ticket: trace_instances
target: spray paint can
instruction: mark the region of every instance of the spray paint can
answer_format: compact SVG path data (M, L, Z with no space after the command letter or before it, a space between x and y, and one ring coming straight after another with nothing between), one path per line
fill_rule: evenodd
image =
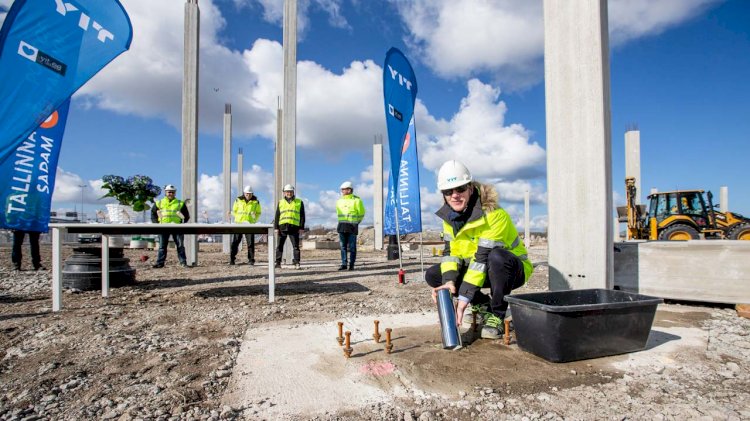
M437 291L437 304L439 316L442 335L442 343L444 349L453 349L461 345L461 340L456 321L456 316L452 298L449 290L445 289L441 289Z

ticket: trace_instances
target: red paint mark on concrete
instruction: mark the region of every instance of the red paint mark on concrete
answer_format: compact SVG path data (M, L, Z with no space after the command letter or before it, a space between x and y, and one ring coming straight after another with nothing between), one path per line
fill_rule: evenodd
M370 361L359 368L360 373L364 374L368 374L376 376L381 376L390 374L394 372L396 368L392 362L388 361Z

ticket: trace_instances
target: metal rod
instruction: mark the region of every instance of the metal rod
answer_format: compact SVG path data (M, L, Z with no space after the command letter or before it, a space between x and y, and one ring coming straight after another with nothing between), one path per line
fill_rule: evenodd
M387 354L390 354L393 347L392 343L391 342L391 335L392 329L390 328L386 328L386 341L385 350Z
M343 350L344 353L346 358L350 357L353 350L350 345L350 338L351 332L346 330L345 335L345 347Z
M504 336L504 344L509 346L510 342L510 326L509 328L510 322L511 321L506 319L504 322L504 329L505 327Z
M373 337L375 341L375 343L379 343L380 336L379 329L379 320L374 320L374 332Z

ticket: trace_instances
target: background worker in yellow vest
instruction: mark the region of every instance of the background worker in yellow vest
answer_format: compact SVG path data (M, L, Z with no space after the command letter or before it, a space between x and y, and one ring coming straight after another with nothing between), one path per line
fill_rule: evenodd
M293 264L296 269L300 269L300 250L299 246L300 234L304 232L305 214L303 201L295 197L295 188L290 184L286 184L283 188L284 197L279 201L274 218L274 227L279 240L277 245L275 267L280 269L284 243L288 237L290 239L293 249Z
M435 301L438 289L448 289L454 296L458 294L457 321L460 325L466 309L471 303L473 312L481 313L484 324L481 333L482 338L499 339L505 329L501 329L508 305L503 298L512 291L525 284L533 270L525 248L509 214L499 206L497 193L494 187L474 181L467 167L458 161L447 161L439 170L437 183L444 199L444 204L436 213L443 221L443 237L446 242L445 250L440 264L433 266L426 271L426 282L433 288L432 295ZM490 289L490 298L480 291L488 282Z
M236 198L234 202L232 212L235 223L256 223L261 214L261 206L257 198L253 193L252 187L248 186L244 188L243 195ZM243 234L233 234L230 251L230 265L234 265L239 246L242 240ZM254 234L244 234L248 248L247 253L249 264L251 266L255 264L254 254L255 248Z
M353 194L353 187L351 182L346 181L340 185L341 197L337 200L336 205L337 216L338 220L337 231L339 235L341 254L341 265L338 270L354 270L356 255L356 244L358 232L358 225L362 220L365 214L365 209L362 200L357 196ZM349 253L349 259L347 267L347 250Z
M187 223L190 218L189 213L184 201L176 198L176 188L170 184L164 187L165 196L152 207L151 216L152 222L163 224L176 224ZM188 268L184 245L184 234L178 233L171 233L173 234L160 234L160 243L157 257L157 261L152 268L163 268L166 260L167 250L170 235L174 240L180 265Z

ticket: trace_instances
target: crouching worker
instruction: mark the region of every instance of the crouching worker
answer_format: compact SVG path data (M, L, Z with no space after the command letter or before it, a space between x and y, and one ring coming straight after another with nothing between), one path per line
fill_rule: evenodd
M443 237L446 243L441 263L428 269L425 277L428 284L433 287L432 296L435 301L438 289L448 289L454 296L458 295L457 324L461 325L465 310L471 305L471 311L480 313L485 321L481 331L481 338L498 339L502 337L502 327L508 305L503 298L512 291L524 285L533 269L525 248L509 214L499 206L497 193L493 186L474 181L467 167L458 161L452 160L443 164L438 173L438 188L442 193L445 203L436 213L443 221ZM480 292L489 282L490 296Z

